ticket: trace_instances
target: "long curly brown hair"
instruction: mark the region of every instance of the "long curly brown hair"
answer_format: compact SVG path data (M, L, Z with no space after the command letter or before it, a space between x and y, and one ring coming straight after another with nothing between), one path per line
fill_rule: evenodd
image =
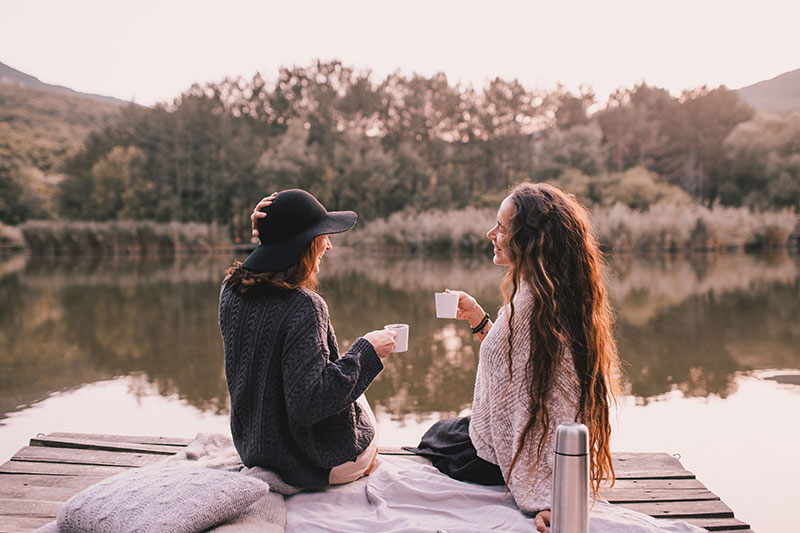
M609 444L610 434L610 404L618 393L619 363L616 345L612 332L612 315L602 277L604 267L600 250L590 227L588 211L572 196L544 183L523 183L515 188L510 195L513 211L510 223L508 246L512 263L503 280L503 291L506 303L510 305L508 343L510 349L513 331L514 299L522 280L529 285L533 296L533 306L530 324L530 354L525 369L529 398L529 415L510 466L507 480L524 446L532 446L536 427L541 428L534 469L540 461L550 424L546 401L555 380L555 375L566 349L570 351L580 386L578 419L589 428L590 474L592 491L595 496L604 477L613 485L615 478ZM511 352L509 348L508 369L511 376Z
M321 235L312 239L305 247L298 261L286 270L278 272L256 272L244 268L241 261L237 259L232 266L228 268L223 283L236 293L242 295L257 287L269 287L287 289L293 289L302 287L314 291L319 283L316 274L316 259L326 245L326 235Z

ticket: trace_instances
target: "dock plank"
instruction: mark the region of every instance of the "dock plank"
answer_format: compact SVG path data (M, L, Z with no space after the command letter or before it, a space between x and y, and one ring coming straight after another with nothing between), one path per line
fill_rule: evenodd
M617 479L613 487L603 487L600 491L623 489L640 489L640 490L669 488L682 489L706 488L702 482L695 478L687 478L685 479Z
M184 447L194 440L190 438L182 438L155 436L137 436L115 435L89 434L58 432L52 432L44 435L40 435L34 438L42 437L52 439L69 439L89 441L95 441L138 444L149 445L159 445Z
M623 489L602 491L601 495L611 503L632 503L654 501L692 501L715 500L719 499L715 494L705 488L680 489L678 488L667 488L659 489L656 488L652 489Z
M659 501L682 501L719 500L718 496L712 492L696 478L684 479L655 478L653 479L627 479L617 480L614 486L601 488L600 495L611 503L629 503Z
M31 500L35 501L63 503L82 489L70 487L47 487L14 483L7 479L0 477L0 499Z
M6 515L0 514L0 533L9 533L30 532L52 521L54 518L46 517L18 516L14 515Z
M103 476L107 477L129 469L131 466L100 466L96 465L27 461L16 461L12 460L0 465L0 474L26 474L48 476Z
M722 500L689 501L647 502L621 503L618 505L658 518L682 519L693 518L734 518L734 513Z
M107 466L121 466L136 467L148 465L163 460L163 456L149 454L80 449L31 446L26 446L20 450L12 457L10 461L26 461Z
M8 483L36 487L57 487L81 490L108 477L100 475L90 476L91 475L79 476L47 475L25 474L21 473L9 474L4 474L0 473L0 483Z
M753 533L749 524L734 518L686 518L685 521L692 524L706 529L710 531L736 531L740 533Z
M0 498L0 515L13 516L22 516L55 519L61 506L60 502L53 502L30 500Z
M655 478L670 479L690 479L696 477L691 472L685 469L677 458L665 453L648 453L636 454L625 452L612 453L612 458L617 479L651 479Z
M117 441L89 440L70 437L57 437L43 436L30 439L30 446L51 447L85 449L95 450L112 451L148 453L162 455L173 455L183 447L172 445L165 445L143 444Z

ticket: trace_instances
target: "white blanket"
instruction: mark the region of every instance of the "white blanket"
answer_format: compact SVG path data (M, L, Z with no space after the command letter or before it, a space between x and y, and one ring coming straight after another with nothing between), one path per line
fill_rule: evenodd
M379 532L384 533L440 532L455 533L498 531L523 533L536 531L533 519L525 516L519 511L510 496L504 496L504 487L490 487L454 480L441 473L431 465L396 456L381 456L379 465L371 475L346 485L332 487L323 491L305 492L286 497L287 513L286 533L305 533L311 531L345 533ZM663 521L611 504L596 502L590 514L590 533L645 533L658 532L669 533L706 531L682 521Z

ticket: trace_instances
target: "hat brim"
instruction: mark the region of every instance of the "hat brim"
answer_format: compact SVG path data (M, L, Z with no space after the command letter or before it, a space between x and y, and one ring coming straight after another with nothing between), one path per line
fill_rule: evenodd
M258 272L281 272L296 264L307 244L314 238L320 235L343 233L353 228L358 218L354 211L331 211L321 220L306 230L284 241L273 244L259 244L243 263L243 267Z

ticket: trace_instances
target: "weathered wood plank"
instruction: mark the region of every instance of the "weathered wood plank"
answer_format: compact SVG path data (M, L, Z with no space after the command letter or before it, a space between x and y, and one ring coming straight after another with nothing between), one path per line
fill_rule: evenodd
M11 461L29 461L108 466L144 466L164 460L163 456L150 454L118 452L98 450L88 450L46 447L28 446L18 451L11 459Z
M54 518L44 517L12 516L0 514L0 533L28 533L54 520Z
M0 516L4 515L13 516L41 517L54 519L57 515L62 503L54 502L46 502L31 500L10 499L0 498Z
M665 453L640 453L618 452L611 455L617 479L650 479L654 478L667 479L690 479L696 476L684 468L678 459Z
M76 433L58 432L53 432L42 436L51 439L59 439L64 438L69 439L110 442L140 444L146 444L184 447L194 440L189 438L180 438L153 436L132 436Z
M643 490L654 489L667 489L671 488L680 489L705 489L706 487L701 481L695 478L690 478L686 479L618 479L613 487L603 487L600 491L623 489L639 489Z
M611 489L600 494L611 503L632 503L656 501L672 502L689 501L718 500L718 496L706 489Z
M684 518L685 521L692 524L706 529L710 531L736 531L742 533L753 533L749 524L735 518Z
M98 475L96 476L74 476L52 475L43 475L16 473L14 474L4 474L0 473L0 485L7 483L27 486L44 487L57 487L81 490L104 479L109 476ZM115 470L115 472L119 472L123 470Z
M127 466L105 466L78 464L26 461L14 461L12 460L0 465L0 474L30 474L56 476L103 476L112 475L126 470L132 467Z
M601 489L600 495L612 503L630 503L656 501L680 501L719 500L718 496L709 490L698 480L693 478L687 479L625 479L617 480L613 487L605 487Z
M0 478L0 499L32 500L46 502L57 502L62 503L66 501L82 489L67 487L46 487L31 485L9 483Z
M631 503L620 503L619 505L623 507L647 514L656 518L734 518L733 511L725 503L720 500L706 500L702 501L655 502Z
M30 439L30 446L39 446L111 451L132 452L148 453L164 455L173 455L182 448L174 445L164 445L142 444L122 442L113 442L98 440L63 437L54 437L44 436Z

